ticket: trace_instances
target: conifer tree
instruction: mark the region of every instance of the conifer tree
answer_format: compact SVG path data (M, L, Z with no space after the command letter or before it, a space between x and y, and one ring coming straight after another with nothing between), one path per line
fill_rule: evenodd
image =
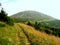
M8 18L7 14L3 9L3 7L0 12L0 21L2 21L10 25L14 25L14 24L13 20L9 17ZM1 3L0 5L1 7Z

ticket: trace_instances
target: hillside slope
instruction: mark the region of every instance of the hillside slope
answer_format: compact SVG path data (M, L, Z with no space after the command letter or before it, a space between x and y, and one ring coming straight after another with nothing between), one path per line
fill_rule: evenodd
M18 22L21 21L41 21L50 20L54 20L54 18L45 14L35 11L22 11L24 12L20 12L15 14L11 16L10 17L14 19L14 20Z
M57 28L60 28L60 20L56 20L47 22L48 23L48 27L49 26Z
M13 26L6 25L5 27L1 27L0 25L0 45L60 45L60 38L53 36L48 35L42 32L40 32L29 26L21 23L18 23Z

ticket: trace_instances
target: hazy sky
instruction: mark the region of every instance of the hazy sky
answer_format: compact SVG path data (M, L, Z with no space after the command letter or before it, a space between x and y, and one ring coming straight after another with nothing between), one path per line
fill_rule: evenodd
M27 10L33 10L41 12L56 18L59 19L60 19L60 0L0 0L0 1L2 4L2 6L4 9L8 14L9 15L15 14L15 13Z

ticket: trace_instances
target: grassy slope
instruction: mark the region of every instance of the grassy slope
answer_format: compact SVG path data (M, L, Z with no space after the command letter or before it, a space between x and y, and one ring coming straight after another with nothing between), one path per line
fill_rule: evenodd
M60 45L60 38L46 34L42 32L40 32L31 27L24 24L19 24L22 29L30 41L30 43L32 43L34 45Z
M42 32L37 31L33 28L24 24L20 23L16 24L14 26L10 26L6 25L6 27L0 27L0 45L60 45L60 38L52 36L50 36Z
M6 27L0 27L0 45L25 45L26 43L26 45L30 44L28 40L23 32L20 27L16 24L14 26L10 26L6 25Z

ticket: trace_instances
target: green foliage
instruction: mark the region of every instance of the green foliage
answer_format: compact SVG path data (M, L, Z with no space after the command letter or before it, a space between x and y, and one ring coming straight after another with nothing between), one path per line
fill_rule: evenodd
M27 25L31 25L32 24L28 21Z
M50 21L49 20L48 25L52 27L57 27L55 28L60 27L60 20L53 20L55 21Z
M34 25L30 20L29 22L28 20L27 25L29 25L34 27Z
M40 31L46 32L47 34L51 34L57 36L59 36L60 38L60 28L57 28L48 26L41 22L36 22L33 24L31 24L31 22L26 23L31 26L33 25L34 28L39 30Z
M8 17L7 16L6 23L12 26L13 24L14 26L14 22L13 19L12 19Z
M3 9L3 7L0 13L0 21L5 21L5 20L7 16L7 15Z
M2 21L10 25L14 25L14 24L13 20L9 17L7 15L3 9L3 7L0 13L0 21Z
M34 27L36 28L34 29L39 29L41 27L39 26L40 24L39 25L36 21Z
M52 34L52 31L48 29L44 30L47 34Z

